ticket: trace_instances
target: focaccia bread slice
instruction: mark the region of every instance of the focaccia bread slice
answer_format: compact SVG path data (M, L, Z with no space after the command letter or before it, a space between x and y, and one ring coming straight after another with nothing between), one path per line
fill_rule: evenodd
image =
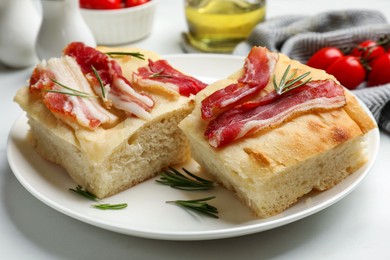
M237 139L219 148L213 140L207 140L207 132L210 122L202 113L202 101L217 91L222 89L243 79L245 71L253 67L246 64L243 69L233 74L228 78L216 82L197 94L195 101L196 105L192 113L180 123L179 127L183 130L189 139L193 158L203 167L204 171L212 175L227 188L235 193L242 202L252 209L256 215L263 218L272 216L281 212L296 202L299 198L313 190L323 191L334 186L367 162L367 156L365 150L365 136L371 129L376 128L376 124L348 91L344 90L346 104L340 107L311 109L291 116L272 126L268 126L253 133ZM267 55L277 55L276 62L264 89L260 91L260 96L264 96L274 90L273 75L279 81L288 67L297 69L296 76L309 72L312 81L330 80L338 83L334 77L321 70L316 70L292 60L284 55L267 52ZM252 63L261 66L262 62L254 61ZM246 99L245 104L250 105L250 100Z
M44 158L64 167L74 181L99 198L104 198L115 194L152 177L168 166L184 162L190 157L190 153L187 139L177 125L186 116L191 112L194 106L193 95L180 95L169 90L164 91L162 85L150 86L146 90L135 83L135 73L139 68L148 66L151 61L158 61L162 59L155 53L137 48L113 48L99 47L100 52L141 53L145 59L140 59L133 56L115 55L114 60L120 65L123 75L131 84L134 89L144 96L153 100L154 104L150 111L145 112L148 118L141 118L124 112L111 106L109 110L115 122L102 124L96 127L92 120L88 121L86 128L68 118L62 118L63 114L55 115L42 100L41 94L36 95L27 87L20 89L15 97L15 101L19 104L26 113L30 127L29 138L36 151ZM58 81L67 81L57 71ZM50 60L43 64L49 64Z

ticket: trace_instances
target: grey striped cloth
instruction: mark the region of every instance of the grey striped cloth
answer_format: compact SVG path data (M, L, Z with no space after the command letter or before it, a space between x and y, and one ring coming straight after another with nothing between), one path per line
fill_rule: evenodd
M384 35L390 35L390 27L382 13L372 10L347 10L343 11L338 11L326 12L311 16L292 15L272 18L256 26L251 34L246 41L239 44L232 54L246 56L254 45L267 47L271 50L281 52L298 61L306 63L309 58L315 52L321 48L328 46L333 46L341 48L355 46L362 41L369 39L375 40ZM360 88L352 92L363 101L372 113L380 127L390 133L390 83L382 86L367 88Z

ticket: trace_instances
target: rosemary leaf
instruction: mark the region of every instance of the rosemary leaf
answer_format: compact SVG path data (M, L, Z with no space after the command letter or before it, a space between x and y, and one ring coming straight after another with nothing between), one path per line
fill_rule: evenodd
M184 168L183 169L186 174L192 178L190 178L181 173L175 169L170 167L169 170L165 170L161 175L159 180L156 180L158 183L169 186L173 188L184 190L207 190L215 187L217 185L213 181L207 180L197 176L193 174Z
M118 210L126 208L128 206L127 203L113 204L103 203L105 204L96 204L92 205L92 207L103 210Z
M73 92L79 93L82 94L89 95L88 93L75 89L69 87L63 84L52 78L50 78L51 81L60 86L64 88Z
M184 168L182 168L185 173L197 180L203 183L211 184L215 186L215 183L212 181L204 179L198 176L197 176L186 169Z
M100 76L98 72L92 64L91 66L92 70L98 81L101 89L102 94L102 98L105 99L106 97L106 91L104 87L104 85Z
M277 84L275 74L273 77L273 83L276 93L280 95L286 92L296 88L304 85L309 82L312 78L305 79L310 73L311 72L307 72L297 77L294 76L298 73L296 68L290 75L288 75L290 71L291 66L289 64L283 75L279 83L280 84Z
M154 73L149 76L149 78L172 78L172 76L170 75L162 74L164 70L163 68L162 70L161 70L158 72Z
M166 203L173 204L180 206L186 209L191 210L198 213L203 214L207 216L215 218L219 218L217 214L218 214L218 210L216 207L209 205L206 201L210 200L215 198L215 196L211 196L211 197L202 198L193 200L184 200L166 201Z
M89 192L85 190L82 186L78 185L75 189L70 188L69 190L85 198L99 203L97 204L92 205L93 208L104 210L117 210L126 208L128 206L127 203L113 204L104 203L100 203L100 201L96 196Z
M106 52L105 54L111 57L120 56L132 56L142 60L145 60L144 56L145 55L139 52Z
M57 85L58 85L70 91L54 90L44 90L47 92L57 93L67 95L75 96L85 98L98 98L98 97L89 93L88 93L71 88L59 82L52 78L48 78Z
M290 84L286 85L286 86L283 91L282 93L284 93L291 90L304 85L310 81L311 79L312 78L307 79L304 81L298 84L294 85L294 84L298 82L305 77L306 77L311 73L309 72L306 73L302 75L301 75L299 79L295 80Z
M286 78L288 75L289 71L291 67L289 64L283 75L281 80L280 81L279 87L280 86L284 86L286 79Z
M96 196L82 188L79 184L75 189L70 188L69 190L75 192L75 193L80 195L90 200L94 201L98 201L98 198Z
M97 98L96 96L88 95L81 94L72 92L56 90L45 90L45 92L57 93L60 94L74 96L84 98Z

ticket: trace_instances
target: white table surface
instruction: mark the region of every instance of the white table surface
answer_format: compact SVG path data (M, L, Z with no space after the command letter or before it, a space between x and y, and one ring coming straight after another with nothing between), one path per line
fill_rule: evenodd
M381 133L380 151L375 164L369 174L351 194L334 205L316 214L291 224L260 233L233 238L207 241L182 242L153 240L128 236L108 231L86 224L62 214L45 205L27 192L13 175L6 158L7 137L12 124L22 112L12 100L18 87L23 85L31 72L31 68L20 70L11 70L0 66L0 236L0 259L240 259L390 259L390 139L389 134ZM160 0L153 32L150 37L134 44L163 54L181 53L180 42L180 34L186 27L182 9L182 0ZM326 10L353 8L368 8L380 10L390 19L390 1L384 0L268 0L268 17L283 14L313 14Z

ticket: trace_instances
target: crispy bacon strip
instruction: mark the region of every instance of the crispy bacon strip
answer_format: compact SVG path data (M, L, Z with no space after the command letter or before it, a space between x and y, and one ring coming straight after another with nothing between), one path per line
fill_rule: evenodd
M256 95L263 89L265 88L275 67L278 59L278 55L269 51L265 48L261 47L253 47L245 61L243 75L239 78L237 83L229 85L222 89L218 90L203 100L201 106L202 118L206 120L214 118L219 114Z
M175 69L165 60L161 60L153 61L150 58L148 61L148 65L138 69L138 72L133 74L133 81L137 83L140 86L146 88L158 88L163 91L173 94L179 93L180 95L188 97L192 94L196 94L208 85L193 77L186 75Z
M53 58L46 62L44 61L35 68L30 79L30 92L41 96L43 102L50 111L57 117L61 119L70 125L77 128L80 125L90 129L94 129L103 124L113 124L118 118L101 106L97 99L92 97L94 93L84 76L79 66L73 58L68 56L60 58ZM52 79L66 86L78 91L91 95L91 98L74 96L75 92L66 89L55 83ZM61 93L47 92L53 90L63 92ZM63 94L66 92L70 94Z
M35 67L31 76L29 80L29 89L30 93L35 94L41 95L42 91L45 87L45 86L49 86L54 84L50 79L50 78L54 78L54 74L47 70L47 63L44 59L42 62Z
M300 87L290 91L282 95L277 95L274 91L263 97L256 100L244 103L220 115L209 123L205 133L206 138L208 139L211 146L216 147L222 147L242 137L252 135L264 129L272 128L295 116L314 109L332 109L344 106L346 102L343 87L337 84L332 80L323 80L319 81L311 81Z
M79 42L73 42L64 49L64 54L75 58L80 67L96 93L103 99L107 108L111 108L111 105L118 109L125 111L129 115L134 115L140 118L147 119L151 118L149 112L150 112L154 105L154 101L150 97L135 91L128 80L123 77L121 68L119 64L116 60L111 59L105 54L91 47L89 47ZM104 95L98 78L92 69L95 68L104 86Z
M113 78L112 86L107 98L112 101L115 107L122 110L135 115L140 118L147 119L151 118L149 112L154 105L154 101L147 96L136 92L133 88L129 88L130 83L123 76L115 75Z

